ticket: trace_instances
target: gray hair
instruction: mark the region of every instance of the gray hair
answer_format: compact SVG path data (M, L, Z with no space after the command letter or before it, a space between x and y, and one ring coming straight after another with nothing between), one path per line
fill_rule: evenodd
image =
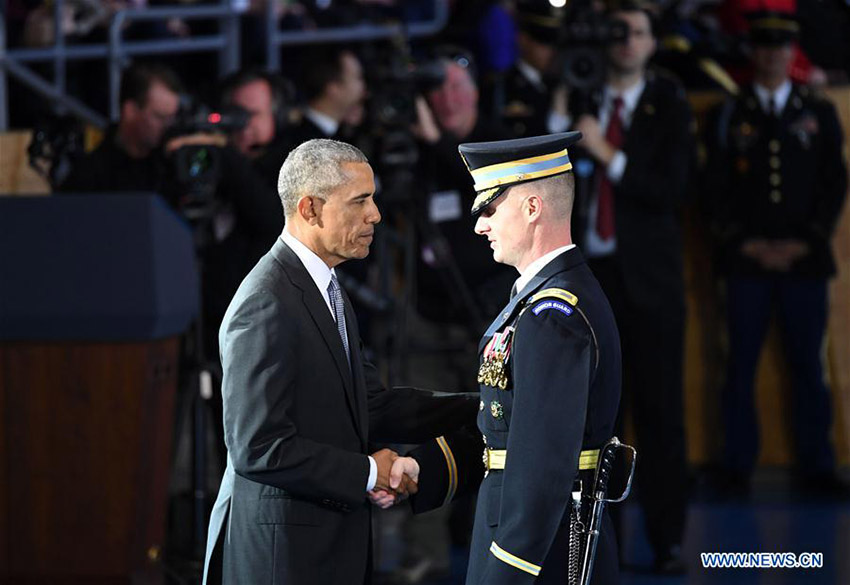
M305 142L290 152L281 168L278 181L278 192L282 202L285 217L289 218L295 213L299 199L306 195L314 196L326 201L330 193L349 179L340 166L344 163L368 163L366 156L357 148L349 144L329 139L315 139Z

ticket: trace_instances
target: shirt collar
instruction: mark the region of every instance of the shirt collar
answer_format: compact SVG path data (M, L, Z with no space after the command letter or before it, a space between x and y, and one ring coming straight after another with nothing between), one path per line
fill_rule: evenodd
M646 80L642 76L639 82L622 92L616 92L610 86L606 86L604 97L606 107L610 108L614 98L618 96L623 99L623 114L629 116L634 111L646 85Z
M330 283L332 276L336 274L333 269L329 268L321 258L300 241L285 228L281 237L284 243L287 244L300 260L323 296L327 296L327 289Z
M570 244L551 251L540 257L527 266L515 283L515 290L518 292L523 290L534 277L550 262L559 255L575 247L575 244Z
M786 79L784 83L773 92L762 86L756 83L753 84L753 88L762 108L765 112L769 112L769 101L772 96L775 101L777 112L782 112L784 109L792 89L792 83Z
M325 114L308 107L304 115L313 122L328 137L336 136L339 126L339 122Z
M545 85L543 81L541 73L539 71L523 60L518 60L516 64L517 70L534 86L540 90L545 89Z

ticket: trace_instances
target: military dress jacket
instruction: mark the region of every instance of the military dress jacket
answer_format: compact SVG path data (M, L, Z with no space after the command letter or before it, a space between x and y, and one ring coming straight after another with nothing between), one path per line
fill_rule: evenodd
M372 442L419 443L472 423L476 414L477 395L445 395L409 388L384 389L373 366L363 358L356 320L348 298L343 294L350 355L350 366L335 322L313 279L295 254L280 238L241 284L226 314L219 334L224 375L222 385L225 439L228 450L228 462L209 525L204 583L295 585L361 585L369 580L371 545L371 508L365 491L370 469L367 454L373 450Z
M518 66L514 64L506 73L501 86L501 98L499 106L499 114L502 124L512 132L514 136L519 137L538 136L548 134L548 121L552 100L552 92L541 79L540 84L535 84L520 70Z
M578 470L580 451L599 448L612 436L620 397L621 361L619 335L608 301L577 247L555 257L508 304L487 331L480 343L481 380L478 427L488 448L506 451L503 469L489 470L480 485L467 580L467 585L529 584L567 583L569 505ZM459 490L480 478L481 464L474 465L468 455L471 438L454 434L449 445L457 455L455 468L442 476L460 478L446 484ZM617 573L616 541L608 517L604 518L593 583L616 583ZM445 462L428 466L427 456L422 458L421 482L435 469L446 468ZM424 499L436 491L420 482L420 493L413 499ZM583 490L588 490L592 475L582 471ZM485 444L475 436L475 446L483 451Z
M741 254L740 247L745 240L753 238L804 240L809 246L811 252L791 266L791 274L810 277L826 277L835 273L835 265L830 242L847 190L847 170L842 151L843 140L841 127L834 107L828 100L804 86L794 84L785 106L778 116L770 116L762 107L752 86L747 86L738 98L731 98L711 114L707 140L708 158L705 199L712 214L721 249L721 268L730 274L759 275L765 272L755 261Z

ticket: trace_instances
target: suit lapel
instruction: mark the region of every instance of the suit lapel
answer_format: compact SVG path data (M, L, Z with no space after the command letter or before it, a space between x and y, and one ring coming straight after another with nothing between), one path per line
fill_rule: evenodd
M272 253L285 270L292 282L302 293L302 300L311 318L319 330L329 349L342 380L347 402L353 419L359 425L358 409L355 398L354 382L337 326L323 298L310 275L297 256L279 237L272 248ZM350 333L354 318L346 305L346 323ZM354 368L354 351L352 351L351 360ZM353 348L349 332L349 346Z

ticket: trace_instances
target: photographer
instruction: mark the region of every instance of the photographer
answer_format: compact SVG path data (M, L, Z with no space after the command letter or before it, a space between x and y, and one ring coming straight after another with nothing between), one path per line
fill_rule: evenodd
M408 365L410 376L403 381L415 386L443 388L454 391L476 390L477 340L485 321L499 312L517 275L512 268L492 262L492 252L486 240L475 235L470 211L475 194L471 177L458 153L460 142L497 140L510 137L508 132L479 112L479 95L470 55L453 47L442 47L437 52L438 62L444 73L441 84L415 101L417 122L412 130L419 142L418 186L425 191L417 194L416 223L417 232L416 303L408 315L409 347ZM450 511L442 509L411 518L404 526L405 556L394 577L400 583L418 583L425 579L445 576L449 569L449 544L468 545L471 511L460 504Z
M253 68L240 71L227 78L222 85L219 102L222 109L237 107L243 109L249 117L246 125L231 134L230 143L236 150L251 161L253 169L261 175L264 181L276 191L280 165L294 145L287 129L287 102L291 101L289 88L280 77Z
M120 117L116 125L109 129L98 147L75 164L67 178L56 188L60 192L97 192L150 191L165 194L168 181L168 168L162 145L164 135L174 122L179 108L182 85L174 72L162 64L134 64L123 73L120 88Z
M437 52L445 71L445 78L440 86L430 91L416 102L417 124L412 130L421 143L420 176L431 180L424 201L420 223L423 239L418 288L419 312L428 319L440 322L470 325L471 316L478 312L478 318L486 320L500 310L504 294L508 295L513 279L512 270L490 263L491 252L487 242L476 236L471 228L473 223L469 213L475 195L471 178L461 159L456 155L459 143L498 140L510 137L509 133L497 123L484 116L479 110L479 95L471 55L452 47L442 47ZM452 264L459 270L466 291L449 290L444 279ZM467 292L474 307L463 301ZM449 249L441 245L438 241L444 241Z

